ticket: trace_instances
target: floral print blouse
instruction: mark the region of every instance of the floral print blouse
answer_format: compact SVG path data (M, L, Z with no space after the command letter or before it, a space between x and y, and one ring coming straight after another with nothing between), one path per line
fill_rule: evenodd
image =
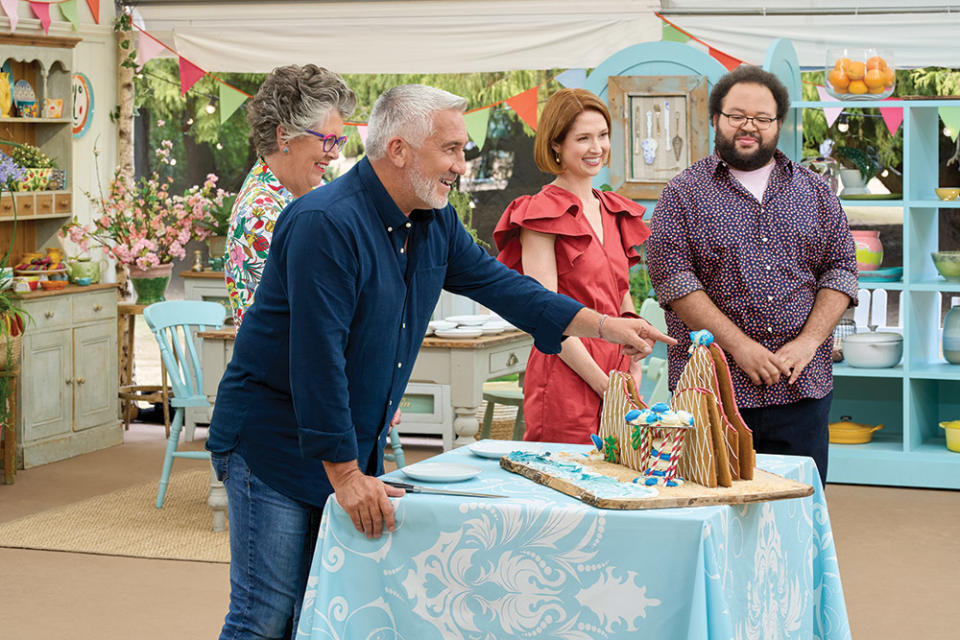
M279 182L261 157L250 171L243 184L234 205L227 240L227 252L224 268L225 279L233 314L235 326L238 330L246 309L253 303L255 291L261 279L264 264L267 258L275 224L280 213L295 197Z

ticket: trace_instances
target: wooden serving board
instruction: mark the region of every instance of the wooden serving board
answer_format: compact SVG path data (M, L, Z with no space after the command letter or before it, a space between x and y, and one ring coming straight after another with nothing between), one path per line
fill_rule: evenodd
M668 487L657 484L658 496L642 498L601 498L565 479L504 456L500 460L501 467L580 500L597 508L624 510L634 510L705 506L727 504L741 504L804 497L814 494L814 487L756 468L754 480L735 480L732 487L709 488L689 481L678 487ZM620 465L571 457L570 461L574 461L590 471L610 476L622 481L630 481L641 474Z

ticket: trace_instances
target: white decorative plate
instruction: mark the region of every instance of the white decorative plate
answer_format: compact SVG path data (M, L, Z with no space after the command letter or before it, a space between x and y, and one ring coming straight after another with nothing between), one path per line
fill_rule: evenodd
M483 325L481 328L483 335L496 335L504 332L506 329L502 327L496 326Z
M444 320L436 320L428 322L428 327L434 330L446 330L453 329L457 327L457 323Z
M482 470L478 466L450 463L438 463L422 462L399 468L403 474L412 479L425 482L454 482L468 480L481 474Z
M435 335L440 338L473 338L483 336L483 331L479 328L465 328L459 328L444 330L435 330Z
M36 98L35 93L31 85L25 79L20 79L14 84L13 95L15 101L19 103L35 102Z
M498 459L515 451L538 454L543 452L543 448L534 443L519 441L495 440L481 440L468 446L471 453L486 458Z
M459 325L467 325L471 326L482 325L491 319L490 314L484 314L480 315L467 315L453 316L445 318L448 322L453 322Z

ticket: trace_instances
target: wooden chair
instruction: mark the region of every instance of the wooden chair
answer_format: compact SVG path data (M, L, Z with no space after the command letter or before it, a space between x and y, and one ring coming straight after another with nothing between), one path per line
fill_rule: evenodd
M493 391L484 391L482 397L487 402L480 434L480 440L489 438L493 420L495 405L500 404L518 407L514 425L512 439L516 441L522 440L525 430L525 423L523 409L523 402L524 398L522 390L497 390Z
M176 410L170 428L156 503L156 508L162 508L174 458L210 459L210 453L205 451L177 451L186 407L210 407L203 389L202 371L193 332L223 326L226 310L221 304L213 302L191 301L167 301L148 306L143 312L145 320L156 338L172 389L170 406Z
M403 452L399 434L396 427L390 427L389 434L389 441L392 449L392 453L388 452L384 452L384 460L394 462L398 468L404 467L406 465L404 452Z

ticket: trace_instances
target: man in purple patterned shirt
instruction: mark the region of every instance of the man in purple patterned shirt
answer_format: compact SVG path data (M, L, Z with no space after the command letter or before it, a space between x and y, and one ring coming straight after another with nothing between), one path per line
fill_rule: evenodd
M828 417L832 395L832 331L846 309L856 302L857 278L855 247L839 200L826 183L776 149L781 126L789 108L788 92L775 76L757 67L742 66L718 80L709 97L710 118L715 131L715 153L696 162L667 184L653 212L648 254L651 279L661 305L665 308L670 335L679 341L669 348L670 388L674 388L687 358L690 330L708 329L727 354L741 415L753 431L757 452L813 456L823 483L827 477Z

